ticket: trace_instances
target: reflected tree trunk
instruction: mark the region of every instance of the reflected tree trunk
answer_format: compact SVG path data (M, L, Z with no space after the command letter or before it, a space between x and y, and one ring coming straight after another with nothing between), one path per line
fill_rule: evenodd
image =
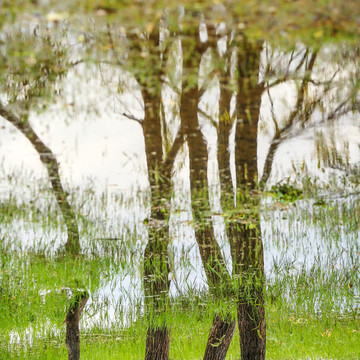
M217 153L221 193L221 204L224 215L227 237L230 243L233 262L233 277L238 287L238 297L237 312L240 341L241 359L265 359L266 331L263 289L264 285L263 252L260 230L259 203L259 198L254 196L257 185L257 137L259 113L264 85L258 82L259 65L262 43L248 43L245 38L240 43L234 42L237 46L237 75L238 89L236 99L236 114L230 114L230 106L233 92L229 86L230 80L230 56L232 49L228 48L223 56L228 63L222 70L220 76L219 123L217 127L218 149ZM231 172L229 140L230 132L237 116L235 131L236 204L234 200L234 186L232 181Z
M27 119L21 119L7 109L0 103L0 115L16 127L30 142L38 154L41 161L46 168L53 190L54 195L64 220L67 231L67 241L65 245L65 253L74 256L80 254L80 250L79 232L75 214L72 209L67 199L68 194L65 191L62 185L59 173L59 165L55 156L49 147L46 146L38 136L29 123ZM80 294L75 294L71 300L69 309L65 320L66 326L66 344L68 351L68 360L76 360L80 359L80 337L79 322L82 311L88 299L88 294L85 292Z
M225 359L228 350L235 331L235 327L236 325L234 320L231 316L227 317L223 315L215 315L209 335L208 340L203 359L206 360L218 360Z
M67 231L67 241L65 245L65 249L66 253L77 254L80 252L80 247L79 232L76 217L67 199L68 194L67 194L62 185L59 173L59 165L57 160L50 148L46 146L33 129L27 119L21 119L1 104L0 105L0 115L18 129L30 142L38 154L41 161L47 171L53 190L54 195L62 215Z
M148 169L151 192L151 211L149 225L149 239L144 254L144 284L146 301L150 324L147 335L145 359L168 359L170 342L170 330L166 324L166 305L168 300L169 284L169 262L168 255L169 233L168 222L170 197L170 179L165 174L159 173L162 157L162 147L161 136L157 137L160 126L157 128L153 127L155 118L152 116L147 119L145 115L144 125L145 145L148 163ZM151 122L151 129L146 127L148 121ZM147 97L144 104L149 105ZM159 98L153 100L158 104Z
M217 155L221 192L220 200L223 211L228 210L232 210L234 206L234 195L231 171L230 168L230 152L229 143L230 133L236 117L230 111L231 102L233 95L233 91L228 87L231 80L230 67L230 59L227 59L228 63L226 69L222 69L219 80L220 86L219 111L219 122L217 128L217 134L218 148ZM224 56L226 60L226 55L230 55L229 49Z
M262 48L262 42L256 43L249 43L246 39L238 45L238 91L236 99L236 110L237 118L235 138L235 155L236 177L236 182L238 190L245 186L251 190L255 189L257 182L257 144L258 124L261 101L261 97L264 91L264 83L258 81L260 62L260 55Z
M147 312L149 319L149 328L147 334L145 359L157 359L162 360L168 359L169 355L170 341L170 330L166 323L166 315L169 287L169 266L168 251L169 237L168 216L169 218L170 190L171 182L170 173L166 174L161 172L163 156L160 115L161 94L160 89L154 96L145 91L143 91L145 107L145 117L143 125L148 171L151 193L151 211L150 215L148 241L144 255L144 283Z
M259 207L260 197L256 196L257 180L257 139L259 114L262 94L264 90L264 84L258 82L260 55L262 48L262 42L248 43L245 38L238 50L238 71L237 120L235 138L235 166L236 170L237 206L243 213L237 221L236 226L231 225L228 234L232 250L234 275L239 278L239 293L237 313L240 339L241 360L257 360L265 359L266 341L266 327L264 301L264 272L263 247L261 237Z
M195 236L199 249L202 262L209 286L210 293L216 298L226 302L231 294L231 279L222 256L220 248L215 238L213 224L210 214L210 207L208 195L207 175L208 155L207 144L201 131L198 119L198 105L201 93L198 88L197 78L201 56L206 49L206 44L201 43L199 39L195 40L184 37L182 42L183 52L183 75L180 114L182 125L187 136L187 141L189 149L190 171L190 181L193 215L195 226ZM225 359L235 328L235 323L230 314L220 314L215 314L204 355L204 360Z
M170 281L169 280L169 259L168 255L169 235L168 219L169 219L171 195L171 174L173 162L175 158L177 150L172 152L173 159L164 158L161 119L161 99L162 77L164 69L163 63L166 59L161 60L160 39L158 27L150 34L148 39L149 61L147 65L148 78L153 80L151 84L147 83L147 79L139 77L138 81L141 86L145 109L145 115L142 125L144 138L151 197L151 209L149 223L148 241L144 254L144 283L146 314L149 322L146 340L145 360L165 360L169 359L170 339L170 329L166 322Z

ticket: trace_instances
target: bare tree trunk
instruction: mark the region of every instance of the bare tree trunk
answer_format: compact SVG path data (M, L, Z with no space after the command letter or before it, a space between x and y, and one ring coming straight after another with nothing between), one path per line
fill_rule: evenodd
M165 223L164 228L160 229L154 228L149 230L149 240L144 253L145 261L144 277L145 295L146 311L149 323L146 341L145 360L166 360L169 358L170 338L170 330L166 323L166 319L168 307L168 300L169 284L168 275L169 273L167 248L168 244L168 225Z
M69 309L65 320L66 326L66 346L68 350L68 360L80 360L80 337L79 322L81 314L83 310L88 299L87 291L79 294L75 294Z
M259 115L264 84L258 82L259 65L262 42L249 43L245 37L239 47L238 60L238 73L237 114L238 118L235 136L235 158L237 193L237 205L251 210L250 214L237 221L228 225L228 235L232 250L234 274L240 278L237 314L240 339L241 360L265 360L266 340L266 329L264 299L264 282L263 249L260 228L259 203L260 199L253 194L257 186L257 140Z
M145 109L145 117L142 125L144 137L151 196L151 206L148 241L144 254L144 282L146 314L149 322L146 340L145 360L165 360L169 359L170 339L170 329L166 322L170 281L169 280L169 258L168 254L169 234L169 228L168 221L170 212L171 192L171 175L172 167L178 148L173 151L171 159L165 164L163 149L163 139L161 125L161 92L163 65L160 58L159 32L157 28L149 36L149 44L150 58L153 63L149 63L148 71L153 83L152 85L138 79L142 87Z
M251 300L255 302L257 297L261 303L251 304L247 301L239 303L237 312L238 316L238 325L240 338L241 360L261 360L265 359L266 341L265 312L263 304L263 297L261 293L256 296Z
M170 342L170 330L165 326L163 327L153 328L149 328L147 333L146 344L146 349L145 360L166 360L169 358Z
M211 218L204 218L204 214L211 212L208 196L207 173L208 152L205 140L201 132L198 120L198 103L201 96L196 83L189 87L188 79L197 78L201 55L207 48L197 39L195 49L190 50L194 45L183 40L183 54L184 58L182 92L180 110L181 121L187 135L187 140L189 148L190 172L190 181L193 213L195 224L195 236L199 249L202 262L207 278L210 292L216 297L221 298L225 301L227 296L231 293L231 280L223 259L220 248L215 239L213 226ZM234 332L235 324L230 315L224 315L216 314L212 325L204 355L204 360L216 359L221 360L225 359ZM193 50L198 58L191 55Z
M266 328L264 298L264 281L263 248L259 226L259 215L254 214L253 218L246 224L235 223L234 226L229 226L229 230L231 234L231 247L233 251L234 265L234 273L242 280L239 289L237 312L238 320L238 327L240 338L241 360L259 359L260 360L265 358L266 342Z
M145 104L150 108L145 110L145 118L143 127L145 140L145 146L148 164L148 171L151 193L151 211L150 216L148 242L144 254L144 284L145 292L146 310L149 322L149 328L147 334L145 356L145 360L167 360L169 356L170 340L170 330L166 324L166 316L169 287L169 263L168 254L169 234L168 221L170 209L170 201L171 173L161 173L162 165L162 144L161 129L159 117L160 94L158 98L152 98L145 95Z
M67 194L63 188L59 173L59 165L55 156L49 147L46 146L38 136L29 123L27 119L21 119L15 115L15 114L8 110L0 103L0 115L16 127L31 143L38 154L41 161L46 169L52 186L56 201L62 214L67 231L68 238L65 247L66 252L74 254L77 254L81 251L80 247L79 232L76 217L67 199Z
M239 76L238 81L237 106L237 120L235 138L235 159L237 187L242 192L241 187L245 186L249 189L254 189L257 183L257 144L258 124L261 101L261 97L264 90L264 83L258 83L260 55L262 48L262 43L249 43L246 39L239 45L238 62L238 70Z
M228 318L228 319L224 316L216 315L213 322L208 339L208 342L205 351L203 360L216 360L225 359L229 347L235 331L235 322L232 318Z
M219 111L219 123L217 128L218 148L217 155L220 183L220 198L222 210L224 212L228 210L233 210L235 205L234 200L234 193L231 173L229 141L230 133L232 127L235 120L235 116L230 114L231 100L234 92L228 88L229 82L231 81L230 76L230 59L226 59L228 63L227 66L227 70L222 72L220 78L220 88ZM230 55L232 53L228 48L226 54Z
M72 255L78 255L80 252L80 247L79 232L76 217L67 199L67 194L63 188L59 173L59 165L55 156L49 147L46 146L38 136L29 123L27 119L20 119L15 114L8 110L0 103L0 115L14 125L21 133L27 137L38 154L41 161L47 170L50 182L51 182L55 198L64 220L67 231L67 241L65 245L65 252ZM88 294L85 292L80 294L76 294L72 301L67 315L65 320L66 326L66 338L65 340L68 351L68 360L78 360L80 357L80 337L79 322L82 311L88 299Z

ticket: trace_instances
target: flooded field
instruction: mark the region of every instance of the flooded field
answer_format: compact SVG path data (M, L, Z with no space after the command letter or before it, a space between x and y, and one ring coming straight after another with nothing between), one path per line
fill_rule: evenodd
M3 25L0 47L10 60L2 60L2 81L0 103L0 359L119 359L241 359L310 359L358 359L360 355L360 210L359 43L345 38L335 42L319 41L319 32L313 45L295 38L292 44L277 45L259 36L247 36L243 22L234 27L220 17L227 13L219 10L215 18L187 14L188 9L180 9L176 26L164 15L144 24L127 26L114 20L103 21L112 11L99 6L90 25L82 18L73 22L62 13L21 15L22 24Z

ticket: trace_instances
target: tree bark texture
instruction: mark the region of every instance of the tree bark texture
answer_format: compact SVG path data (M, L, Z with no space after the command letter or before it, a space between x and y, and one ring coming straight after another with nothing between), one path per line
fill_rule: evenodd
M170 330L165 326L163 327L154 327L156 328L151 327L148 329L146 341L146 349L145 360L166 360L169 358L170 342Z
M83 310L88 299L88 295L86 291L80 294L76 294L74 299L69 309L65 320L66 326L66 338L65 342L68 350L68 360L80 360L80 337L79 322L81 314Z
M236 112L237 120L235 132L235 159L237 198L236 208L233 199L233 186L230 171L229 135L233 119L230 115L230 104L232 93L226 88L226 73L220 79L220 119L218 129L218 160L221 189L221 205L224 212L231 210L235 212L230 218L225 216L227 233L231 248L233 263L233 276L239 279L238 286L238 300L237 311L241 353L241 359L265 359L266 336L265 315L263 291L264 284L263 263L263 252L261 236L259 225L259 215L258 211L259 199L253 196L254 191L257 185L257 141L259 113L264 85L258 82L259 64L260 54L262 47L262 43L248 43L245 38L244 43L238 44L238 90L236 100ZM223 120L225 119L230 119L229 123Z
M189 149L190 175L190 184L192 200L192 206L195 225L195 237L199 248L200 254L209 285L211 291L216 291L224 284L229 284L230 278L223 259L220 248L215 238L212 220L210 217L204 218L205 214L209 214L211 210L210 207L207 181L208 153L206 141L201 131L198 119L198 114L199 92L197 83L189 87L187 81L187 72L194 68L198 70L198 65L193 64L195 58L191 58L190 63L184 62L184 71L180 110L180 114L182 125L187 136L187 141ZM185 48L184 53L189 50ZM200 63L200 55L198 55ZM200 50L202 45L199 45Z
M151 193L151 208L149 226L148 242L144 254L144 282L146 310L149 326L147 334L145 356L145 360L167 360L169 356L170 338L170 330L166 324L166 316L169 286L169 263L168 254L169 234L168 219L169 215L170 197L171 175L170 171L166 174L160 172L162 164L162 141L160 127L159 114L154 113L149 114L147 109L143 127L145 139L145 144L148 166L148 171ZM146 98L146 104L150 105L152 109L159 109L155 102L160 101L160 98L150 101Z
M187 141L189 149L190 173L190 184L192 200L192 206L195 225L195 237L198 245L201 258L209 286L210 293L216 297L221 297L225 302L230 290L231 280L223 259L220 248L215 238L213 225L211 217L205 218L205 214L210 214L207 176L208 160L208 153L206 141L201 131L198 119L198 105L201 95L197 82L191 86L189 79L197 78L198 74L193 74L194 68L198 72L201 56L207 47L198 40L195 44L184 40L182 45L184 58L182 92L181 97L180 114L182 125L187 136ZM235 325L234 321L229 320L230 316L226 315L216 315L210 332L204 355L204 360L219 359L224 360L234 332ZM194 57L189 54L196 54Z
M239 45L238 62L238 91L236 100L237 116L237 121L235 137L235 156L236 176L237 188L246 185L254 188L257 181L257 142L258 124L261 102L261 97L264 90L264 82L258 83L260 60L260 55L262 48L262 42L249 43L246 39Z
M205 351L203 360L224 360L226 357L226 355L235 331L236 324L234 320L223 316L217 315L214 319L210 333L208 338L208 342Z
M231 100L234 92L228 89L228 83L230 80L230 64L227 64L228 70L220 75L220 88L219 111L219 123L217 128L218 148L217 155L220 183L220 198L222 210L224 212L234 209L234 195L231 171L230 170L230 155L229 142L230 132L236 116L230 114Z
M170 330L166 322L166 314L168 310L169 278L169 260L168 256L169 230L168 220L170 212L171 192L171 175L172 167L178 148L172 152L172 157L165 162L163 150L163 140L161 124L161 95L162 73L165 67L161 64L160 56L159 32L155 30L149 37L148 48L150 52L151 60L148 67L149 77L155 81L154 86L150 86L139 79L138 80L142 87L145 110L145 117L142 123L144 138L151 198L151 204L148 239L144 254L144 275L145 311L149 325L147 333L145 353L145 360L165 360L169 359L170 339Z
M245 224L240 224L235 222L228 224L228 231L231 237L231 245L233 260L233 274L239 278L239 290L237 311L238 321L238 327L240 338L241 359L264 359L266 346L266 328L264 298L264 282L263 247L259 227L259 217L257 223L253 222ZM256 219L251 220L256 222Z
M263 294L259 292L252 300L254 303L247 301L243 302L240 300L237 311L238 321L238 326L240 338L241 360L261 360L265 359L266 343L266 335L265 310L263 300Z

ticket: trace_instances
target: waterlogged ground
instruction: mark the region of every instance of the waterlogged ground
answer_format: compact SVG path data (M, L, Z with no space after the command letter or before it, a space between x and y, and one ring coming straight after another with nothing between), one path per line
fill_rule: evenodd
M65 237L60 215L53 203L51 192L45 190L30 203L13 197L3 200L1 212L1 353L2 358L56 358L60 354L66 359L63 323L72 289L84 288L89 291L90 297L81 320L83 358L90 359L110 358L127 354L129 359L137 359L143 356L147 322L142 321L143 312L142 265L146 234L143 215L146 211L144 196L139 195L134 201L114 199L109 195L100 198L85 192L86 206L79 211L79 223L81 230L82 255L72 259L58 254ZM279 193L264 194L261 216L261 227L263 235L266 284L267 336L267 351L269 359L300 358L322 358L349 359L358 357L360 292L359 283L360 249L359 228L359 200L357 195L325 194L318 198L286 199ZM172 308L169 318L173 328L171 353L175 359L201 358L211 323L214 306L207 298L205 278L194 239L192 224L187 219L185 209L182 216L173 213L171 223L171 247L173 270L171 286ZM235 337L229 351L228 359L238 358L239 352ZM228 249L224 243L223 250L231 265ZM74 199L74 205L82 204L81 199Z
M210 291L196 236L196 229L211 223L229 274L235 274L230 242L225 229L231 220L250 229L258 227L264 251L264 304L266 315L267 359L360 359L360 269L359 140L358 111L347 104L353 89L357 59L336 57L339 49L324 45L318 53L299 44L292 53L284 53L265 44L258 48L259 62L253 87L258 119L245 122L255 134L249 143L249 160L247 166L266 182L265 187L251 190L250 200L241 209L239 202L230 209L222 209L223 192L219 158L222 118L219 108L223 95L220 75L206 82L213 55L206 51L199 62L200 82L207 86L195 108L208 157L206 161L210 204L200 222L194 218L197 204L192 197L192 173L204 170L192 166L191 132L183 141L174 159L171 198L162 197L154 206L151 159L154 154L145 135L148 123L144 84L126 71L109 65L79 64L70 70L63 81L63 88L45 111L29 113L29 124L53 153L59 164L59 177L65 192L57 197L49 181L46 158L53 154L38 154L33 143L10 121L0 117L0 359L58 359L67 357L64 320L75 293L86 291L89 297L81 318L81 359L139 359L144 357L148 325L144 284L145 250L153 230L159 232L169 227L169 267L170 297L164 316L171 330L170 359L202 359L215 312L236 315L235 298L216 298ZM164 110L160 134L165 139L160 148L172 149L185 119L180 118L187 109L170 80L180 87L181 64L175 60L186 56L177 40L172 48L169 62L174 68L162 85L160 97ZM67 202L74 213L80 236L80 251L75 254L65 253L69 229L59 203ZM243 119L231 119L226 147L231 187L236 186L235 162L237 142L236 127ZM240 359L239 336L236 331L226 359ZM237 101L245 100L232 91L226 114L229 122ZM169 219L149 217L158 209L169 212ZM259 85L266 78L268 88L259 89ZM267 61L274 68L266 77ZM218 48L226 48L226 39L221 39ZM272 166L268 174L266 168L269 160Z

